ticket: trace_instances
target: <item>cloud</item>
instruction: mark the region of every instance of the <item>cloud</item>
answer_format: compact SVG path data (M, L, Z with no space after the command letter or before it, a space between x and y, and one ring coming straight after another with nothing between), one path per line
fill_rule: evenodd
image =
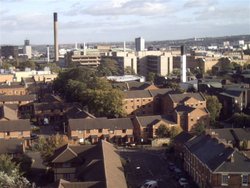
M188 0L184 3L183 7L186 8L194 8L208 6L212 6L216 5L218 1L216 0Z
M79 6L73 6L72 9L67 12L67 15L86 14L93 16L116 16L121 15L142 16L155 16L169 13L169 12L173 11L171 7L168 4L169 1L163 0L114 0L112 1L103 1L106 3L102 6L98 3L87 7L79 8Z
M204 10L194 13L197 15L196 18L197 21L205 21L218 22L218 21L224 24L227 23L236 23L234 24L241 23L246 23L250 24L250 11L248 7L243 6L239 6L235 7L228 7L218 8L212 7L214 8L209 7Z

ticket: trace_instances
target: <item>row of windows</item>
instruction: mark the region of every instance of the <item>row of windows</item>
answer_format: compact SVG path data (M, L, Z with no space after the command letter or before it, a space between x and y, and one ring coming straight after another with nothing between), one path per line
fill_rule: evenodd
M10 136L10 133L12 132L6 131L8 132L4 132L5 137L6 136ZM23 131L19 131L18 134L20 136L24 135L23 134Z
M137 105L136 108L141 108L139 107L145 108L146 106L145 105L139 106L141 105ZM147 105L148 108L151 108L153 106L151 105ZM129 108L127 107L129 106L125 106L125 109ZM134 106L131 106L132 109L134 109Z
M230 183L229 182L230 176L227 174L223 174L222 176L222 180L221 185L226 186ZM247 174L243 174L242 176L241 174L241 182L242 186L248 186L248 182L249 184L248 179L248 175Z
M103 133L103 129L98 129L98 133ZM127 131L127 129L122 129L122 133L126 133ZM114 134L114 130L109 130L110 135L111 134ZM88 129L87 128L86 133L90 133L91 131L92 130ZM84 132L81 130L77 130L77 132L81 134L82 133Z
M137 101L135 102L140 102L140 99L133 99L129 100L132 102ZM153 100L151 99L142 99L143 102L147 101L150 102Z

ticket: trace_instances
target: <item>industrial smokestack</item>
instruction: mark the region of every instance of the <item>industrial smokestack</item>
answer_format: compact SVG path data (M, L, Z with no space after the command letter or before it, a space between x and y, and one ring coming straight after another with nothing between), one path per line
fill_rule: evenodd
M185 47L183 44L181 47L181 65L182 63L181 67L182 65L181 76L181 80L183 83L186 82L186 52Z
M49 49L49 45L47 45L47 61L49 64L50 58Z
M56 11L54 14L54 57L56 62L59 61L58 52L58 25L57 23L58 19Z

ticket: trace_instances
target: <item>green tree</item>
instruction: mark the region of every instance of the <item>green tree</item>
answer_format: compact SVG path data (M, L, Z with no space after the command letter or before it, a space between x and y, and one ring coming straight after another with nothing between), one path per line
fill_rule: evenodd
M232 117L232 122L235 128L236 127L245 128L249 128L250 126L250 116L246 114L242 113L235 113Z
M219 63L221 70L222 71L227 72L232 70L233 68L234 70L234 67L229 58L228 58L223 57L219 59Z
M46 67L49 67L51 72L55 73L59 73L61 70L61 68L55 63L47 63L45 64L37 64L38 69L42 70L43 69Z
M33 70L36 68L36 65L34 61L24 61L26 62L19 63L19 64L18 68L24 70L25 68L29 68Z
M222 104L221 104L216 96L206 96L206 101L207 99L206 105L207 103L207 108L210 114L210 117L211 125L213 125L218 117L219 117L222 106Z
M152 72L149 72L147 76L147 80L151 82L154 82L154 80L156 76L156 74Z
M124 74L127 75L135 75L135 73L134 69L130 66L126 66L124 70Z
M11 157L7 155L0 155L0 187L9 188L26 188L30 187L30 184L28 180L24 177L23 177L19 167L19 165L14 162L13 162Z
M100 76L106 76L119 75L120 71L119 73L119 67L117 61L113 59L108 58L104 58L101 62L97 69L97 74Z
M122 106L123 106L122 101L123 96L121 91L117 89L105 90L97 89L99 90L89 90L88 94L90 99L88 105L90 112L95 114L95 115L101 117L99 116L116 117L120 117L124 116L124 114Z
M38 141L34 146L34 148L35 150L40 152L44 160L47 160L53 153L55 149L66 144L67 143L67 139L64 138L63 135L56 134L56 135L49 136L48 138L43 137L39 137Z
M95 71L84 68L75 68L62 72L60 72L58 78L54 82L54 87L55 91L60 93L64 96L67 101L76 102L81 102L84 106L87 105L91 112L98 116L102 116L106 115L111 117L123 116L124 114L122 111L122 101L123 99L122 92L112 88L111 84L106 78L102 78L98 77Z
M199 135L203 133L204 132L206 127L204 122L199 122L195 127L194 129L195 133Z
M156 129L156 135L160 138L169 137L170 136L170 132L169 128L162 124L157 128L159 129Z

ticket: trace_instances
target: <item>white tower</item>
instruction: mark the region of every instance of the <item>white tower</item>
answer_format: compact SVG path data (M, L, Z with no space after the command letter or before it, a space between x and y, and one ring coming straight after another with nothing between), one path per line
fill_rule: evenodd
M181 80L184 84L186 81L186 57L185 50L185 46L183 46L185 45L181 46L181 65L182 69L181 70Z
M50 54L49 52L50 48L49 50L49 45L47 45L47 60L48 64L50 60Z

